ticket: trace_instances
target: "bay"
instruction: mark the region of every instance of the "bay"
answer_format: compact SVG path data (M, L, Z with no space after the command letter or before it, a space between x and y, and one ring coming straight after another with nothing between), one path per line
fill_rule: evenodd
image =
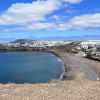
M63 68L64 67L63 64L60 59L51 53L45 52L0 52L0 83L6 84L7 83L15 83L19 84L26 83L43 83L48 82L54 79L59 79L64 71Z

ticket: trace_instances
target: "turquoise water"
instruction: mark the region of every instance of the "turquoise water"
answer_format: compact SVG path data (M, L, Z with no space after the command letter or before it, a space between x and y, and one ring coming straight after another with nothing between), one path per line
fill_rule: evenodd
M0 55L0 83L4 83L2 84L9 83L19 83L17 84L22 83L42 83L51 81L52 79L56 79L60 78L62 73L63 73L64 69L63 71L63 64L59 59L59 58L55 56L50 53L44 52L1 52Z

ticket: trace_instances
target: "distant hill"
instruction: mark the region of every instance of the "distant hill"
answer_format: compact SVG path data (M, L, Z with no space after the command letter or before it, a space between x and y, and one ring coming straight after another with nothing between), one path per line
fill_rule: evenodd
M62 37L57 37L59 36L53 37L45 37L37 38L36 40L28 39L18 39L14 41L10 42L11 43L25 43L25 42L29 43L33 43L39 40L51 40L49 41L56 40L67 40L71 41L74 40L72 41L76 40L74 41L79 40L100 40L100 35L98 34L96 35L88 35L76 36Z
M17 39L17 40L10 42L13 43L26 43L24 42L30 43L32 43L37 40L24 39Z

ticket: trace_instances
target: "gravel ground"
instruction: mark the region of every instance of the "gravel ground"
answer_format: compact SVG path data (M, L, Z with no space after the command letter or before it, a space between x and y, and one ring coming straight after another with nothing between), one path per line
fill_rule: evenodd
M76 80L78 81L59 81L61 82L57 81L52 83L46 84L34 84L36 85L28 84L18 84L20 85L12 84L0 85L0 100L100 100L100 82L96 81L92 82L93 81L80 81Z

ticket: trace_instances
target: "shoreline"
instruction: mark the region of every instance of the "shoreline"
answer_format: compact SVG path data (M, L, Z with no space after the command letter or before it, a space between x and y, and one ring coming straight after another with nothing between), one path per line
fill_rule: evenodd
M57 81L61 80L59 81L66 80L91 80L91 77L94 82L95 81L98 79L100 79L100 73L99 73L100 71L98 70L99 68L100 67L95 65L93 69L93 66L92 66L94 63L97 64L99 63L92 61L87 60L89 59L79 57L74 54L67 52L68 51L57 50L49 49L51 50L46 49L48 50L42 50L26 51L21 51L24 52L47 52L52 54L56 56L57 58L58 56L58 60L60 59L63 64L62 69L63 67L62 71L63 69L63 73L61 73L61 74L57 79L53 79L50 81L46 83L48 83L54 80L59 80ZM87 71L87 67L86 69L85 64L88 65L88 64L92 67L89 67L88 73ZM16 51L8 51L11 52L18 52ZM84 68L80 70L80 67L81 69L83 65ZM75 60L76 63L72 63L75 62L72 60ZM94 73L91 74L91 73L90 70ZM94 78L92 78L92 76L90 75L93 75ZM80 65L81 64L82 64L81 68ZM96 74L97 72L98 74L98 75ZM89 63L84 63L87 62ZM78 63L80 64L76 64L77 63ZM95 72L96 70L96 73L93 72Z
M64 51L62 52L62 51L53 51L53 50L35 50L35 51L3 51L3 52L47 52L47 53L50 53L56 56L56 57L61 60L61 63L64 65L62 66L62 73L61 74L60 77L58 77L57 79L54 79L54 80L74 80L74 74L72 72L70 73L70 71L72 71L72 68L66 63L66 61L64 61L64 57L62 56L62 53L65 53ZM71 74L69 75L69 74ZM66 52L67 53L67 52ZM67 59L66 59L67 60ZM49 83L49 82L48 82Z
M59 80L63 80L63 77L65 73L65 67L64 63L61 59L60 57L56 56L57 57L59 62L62 63L63 66L62 67L61 73L62 72L59 78L57 79Z
M77 56L76 56L73 54L71 54L67 52L63 51L64 52L60 51L47 51L53 53L54 55L60 58L64 65L64 70L65 70L61 77L62 77L61 80L61 81L64 80L91 80L96 81L98 77L96 75L95 78L90 78L93 76L90 77L89 75L89 78L87 72L83 72L87 70L86 69L82 70L84 69L80 70L80 69L77 65L73 63L72 59L70 59L70 56L75 57L77 60ZM81 59L81 62L83 62L83 59L85 58ZM89 61L87 59L84 60ZM90 75L92 75L91 72ZM92 67L91 68L92 70Z
M63 66L64 70L63 68L64 71L61 76L60 80L62 81L63 80L74 80L78 79L77 74L77 73L81 75L81 73L76 70L78 69L74 68L72 68L74 67L70 65L72 64L67 64L66 60L67 61L67 59L66 59L61 55L63 54L61 53L68 54L68 52L56 51L45 51L51 53L58 57L60 60L61 58L62 64L63 62ZM69 60L68 63L70 63ZM82 78L83 80L83 75Z
M62 65L63 63L62 69L63 67L63 73L59 76L61 77L56 80L67 80L63 78L65 77L64 76L67 71L66 68L67 67L64 63L64 62L59 54L59 53L52 51L45 51L51 53L57 57L58 57L59 60L60 58Z

